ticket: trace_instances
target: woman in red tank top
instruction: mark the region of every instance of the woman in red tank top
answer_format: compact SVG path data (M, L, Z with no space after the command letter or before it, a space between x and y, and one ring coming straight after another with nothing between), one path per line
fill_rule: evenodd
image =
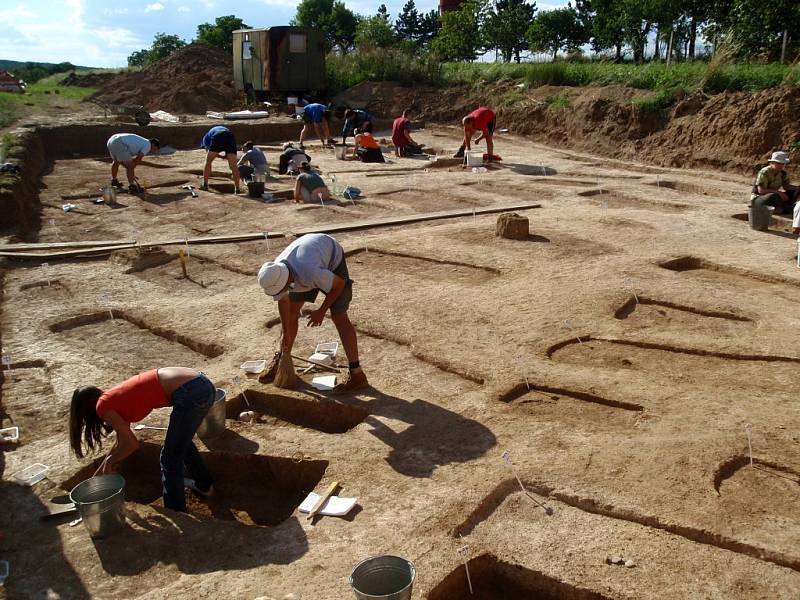
M74 391L71 402L69 435L71 448L79 458L84 456L84 444L89 451L100 450L104 439L113 431L117 434L113 447L94 475L112 472L117 464L135 451L140 444L130 427L132 422L142 421L153 409L171 406L172 411L160 459L162 486L165 507L182 511L186 510L184 486L205 497L213 492L211 476L192 439L215 399L216 389L212 382L202 373L193 369L181 367L166 367L141 373L106 391L92 386L79 387ZM190 477L184 479L184 467Z

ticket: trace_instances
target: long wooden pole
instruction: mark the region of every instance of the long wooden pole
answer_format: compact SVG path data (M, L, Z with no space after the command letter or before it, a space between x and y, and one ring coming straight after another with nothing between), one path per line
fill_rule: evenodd
M788 39L788 30L784 30L783 35L782 47L781 56L781 64L785 64L785 59L787 47Z

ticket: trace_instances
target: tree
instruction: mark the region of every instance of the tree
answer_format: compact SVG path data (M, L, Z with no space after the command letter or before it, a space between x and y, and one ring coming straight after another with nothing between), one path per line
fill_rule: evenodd
M443 60L456 61L473 61L477 56L479 50L483 48L483 39L481 34L485 5L479 0L467 0L456 10L445 12L441 17L442 26L431 43L432 50Z
M166 57L182 47L186 46L186 42L176 35L168 35L164 33L157 33L150 48L137 51L131 54L127 60L129 66L145 66L151 63Z
M292 21L293 25L318 28L324 33L328 49L338 47L343 53L353 47L356 29L360 19L339 0L302 0L298 5L296 15Z
M498 48L502 54L504 62L510 62L513 56L519 64L521 52L529 46L526 39L526 34L536 11L535 3L529 4L524 0L497 0L496 4L488 13L484 28L484 35L488 48Z
M227 52L232 52L232 31L239 29L251 27L242 21L243 20L232 15L216 17L214 24L204 23L198 25L196 41L215 47Z
M358 48L386 48L394 45L397 41L396 33L391 24L385 5L381 5L378 10L378 14L372 17L363 19L357 24L355 35L355 46Z
M554 60L559 50L569 50L579 48L587 39L586 33L578 17L577 11L570 6L539 13L527 31L527 37L531 50L552 52Z
M619 3L614 0L576 0L576 6L579 19L589 38L594 51L599 52L607 48L615 48L616 52L615 60L619 62L622 58L622 50L624 43L624 28L622 24L622 15Z
M414 42L418 41L420 36L420 16L416 8L414 0L409 0L404 6L395 23L395 30L399 39Z
M433 40L440 30L442 25L438 12L435 10L431 10L431 11L420 16L419 27L419 34L418 43L423 44L428 44Z
M780 57L783 32L787 29L793 38L800 29L800 7L795 0L774 0L768 3L761 0L734 0L728 21L730 32L734 41L740 48L740 54L745 56L757 54L775 59Z

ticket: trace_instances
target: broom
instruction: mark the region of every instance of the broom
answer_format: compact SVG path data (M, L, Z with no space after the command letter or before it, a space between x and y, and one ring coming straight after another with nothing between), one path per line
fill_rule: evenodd
M298 379L295 373L294 367L291 355L287 352L284 352L280 359L274 380L274 385L279 388L286 389L292 389L297 385Z

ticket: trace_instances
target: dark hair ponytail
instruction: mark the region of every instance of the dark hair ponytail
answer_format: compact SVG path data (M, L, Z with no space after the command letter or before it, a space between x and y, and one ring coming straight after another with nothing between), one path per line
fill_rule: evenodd
M69 435L71 448L77 457L81 458L84 456L83 445L84 441L89 450L93 451L102 447L102 441L108 434L113 429L99 417L96 411L96 404L103 391L93 386L83 386L75 389L71 402L69 425Z

